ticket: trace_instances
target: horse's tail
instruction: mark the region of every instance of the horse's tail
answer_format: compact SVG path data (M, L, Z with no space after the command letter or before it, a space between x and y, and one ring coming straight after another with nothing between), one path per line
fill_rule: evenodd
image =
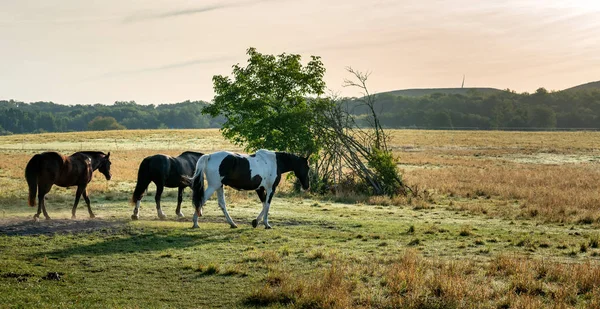
M151 181L151 173L150 169L151 161L152 157L146 157L140 164L138 171L137 183L130 202L134 204L142 198L149 185Z
M28 184L29 191L28 200L28 205L32 207L35 206L35 201L37 193L37 174L40 168L42 157L40 154L35 154L29 161L26 166L25 171L25 177Z
M209 155L202 155L199 159L196 165L195 173L191 179L191 184L193 193L192 196L192 202L195 207L198 214L200 214L200 210L202 201L204 197L204 170L206 167L209 157Z

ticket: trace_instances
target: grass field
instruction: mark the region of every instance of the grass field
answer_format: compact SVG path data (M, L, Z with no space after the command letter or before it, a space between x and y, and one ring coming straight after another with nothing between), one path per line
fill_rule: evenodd
M191 229L191 202L187 191L183 209L186 219L175 219L176 189L165 189L162 206L169 219L157 219L153 198L153 184L143 201L139 221L131 221L132 206L128 204L141 158L156 153L177 154L185 150L208 152L224 149L242 151L224 140L217 130L152 130L1 136L0 146L0 307L107 308L210 308L214 307L379 308L600 308L600 132L555 132L431 131L391 130L391 143L406 182L421 193L419 198L370 198L358 195L315 196L307 193L292 193L290 184L284 184L274 198L269 219L275 229L252 228L250 222L261 211L256 194L225 189L229 210L239 229L230 229L214 199L208 202L198 230ZM79 207L77 220L69 219L75 190L54 187L46 200L51 220L34 223L31 218L36 210L26 205L27 188L23 175L26 162L35 153L54 149L66 154L81 150L111 151L113 180L107 181L98 173L88 188L96 219L88 219L85 207Z

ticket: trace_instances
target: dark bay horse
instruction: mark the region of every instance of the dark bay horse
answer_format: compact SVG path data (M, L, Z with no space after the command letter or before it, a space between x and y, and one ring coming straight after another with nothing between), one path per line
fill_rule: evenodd
M308 176L309 166L307 158L300 157L289 153L264 150L258 150L255 154L249 155L239 154L223 151L202 156L198 161L194 175L189 181L192 183L193 197L193 203L196 209L193 219L193 227L198 228L198 216L202 216L202 207L215 191L217 191L218 203L231 227L236 228L237 226L230 217L226 208L223 185L226 185L238 190L255 190L263 205L262 212L251 222L254 228L262 221L266 229L272 228L268 222L268 214L272 198L283 173L294 171L295 176L299 179L304 190L309 189L309 180ZM207 187L204 191L204 173L207 180Z
M154 182L157 187L155 197L156 207L159 218L165 219L166 217L161 208L160 203L161 197L164 187L173 188L178 188L178 197L176 213L179 218L184 217L181 211L181 205L183 198L183 191L187 185L181 178L185 176L189 177L193 175L197 161L204 154L197 152L186 151L176 157L160 154L155 155L144 158L139 167L137 182L131 201L135 206L131 219L135 220L139 219L139 208L141 199L150 182Z
M98 170L105 176L107 180L111 179L110 167L111 163L109 159L111 153L105 154L103 152L87 151L74 153L70 156L64 156L56 152L46 152L34 155L28 163L25 169L25 175L29 189L29 193L28 204L33 207L35 204L36 192L38 196L38 211L34 216L34 220L38 220L39 216L42 211L46 219L50 219L45 206L45 196L54 184L63 187L77 186L75 201L72 210L72 218L76 219L76 209L79 201L82 194L87 205L90 217L95 217L92 211L86 189L88 184L92 179L93 171Z

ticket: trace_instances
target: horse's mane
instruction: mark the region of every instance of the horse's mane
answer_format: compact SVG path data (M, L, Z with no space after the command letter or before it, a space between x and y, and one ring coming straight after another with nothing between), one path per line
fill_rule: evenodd
M192 151L185 151L179 155L181 156L187 154L203 155L204 155L203 153Z
M76 154L80 154L80 153L82 154L98 156L99 155L107 155L103 152L99 151L81 151L79 152L74 153Z
M106 156L107 155L103 152L99 151L81 151L73 154L72 156L80 155L84 155L90 157L94 160L96 160L101 159L101 158Z

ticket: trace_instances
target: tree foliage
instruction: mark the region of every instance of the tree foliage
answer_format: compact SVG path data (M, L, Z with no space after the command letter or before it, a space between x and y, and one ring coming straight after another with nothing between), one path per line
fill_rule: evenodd
M88 123L88 130L94 131L115 130L122 130L126 129L126 127L118 123L114 117L106 116L108 117L98 116Z
M223 117L212 118L201 113L202 109L207 103L199 101L192 102L188 101L174 104L148 105L140 105L132 101L119 101L112 105L76 105L70 106L57 104L50 102L25 103L11 100L9 101L0 101L0 126L5 130L0 130L0 134L48 132L79 131L88 130L88 125L95 117L112 117L120 124L130 129L182 128L200 128L219 127L223 120Z
M248 48L247 53L249 58L245 67L237 64L233 66L232 77L217 75L213 77L215 95L213 104L206 106L203 112L214 117L221 115L226 119L221 128L224 136L239 145L244 145L249 152L262 148L303 154L317 152L320 147L318 139L313 130L314 124L329 102L318 98L324 93L325 87L323 80L325 69L319 57L313 56L306 66L302 64L300 55L294 54L269 55L261 54L253 48Z
M372 126L368 129L359 128L351 115L341 109L341 104L334 98L321 98L325 88L323 77L325 70L322 63L318 57L312 56L310 61L304 66L299 55L285 53L278 56L261 54L251 47L247 52L249 58L245 67L234 65L231 78L219 75L213 77L215 96L213 104L204 108L204 112L213 116L222 115L226 118L222 130L224 136L249 150L255 150L261 148L299 153L313 153L313 177L312 186L314 190L323 192L323 188L332 187L348 177L340 176L349 170L360 178L360 182L369 188L367 192L375 194L397 194L405 188L398 173L395 160L387 148L387 138L374 107L374 96L369 94L366 83L368 75L348 69L357 79L344 81L347 86L358 87L365 92L363 103L368 110L366 120Z
M498 92L482 93L475 91L470 91L465 94L437 93L419 97L399 96L387 93L378 94L374 107L382 128L430 128L434 129L451 128L492 129L518 130L541 129L600 128L600 89L591 89L550 92L541 88L533 94L525 93L519 94L509 90ZM83 131L88 130L88 123L97 116L110 116L129 129L186 128L218 128L226 120L221 116L214 118L201 113L203 108L207 103L200 101L187 101L179 103L154 105L141 105L131 101L119 101L112 105L63 105L50 102L39 102L27 103L11 100L0 100L0 134L48 132ZM360 126L371 126L368 122L370 110L361 102L362 98L344 98L349 111ZM311 104L325 104L323 100L307 102ZM320 110L316 105L312 109Z
M588 90L549 92L541 88L533 94L525 93L519 94L509 90L499 92L485 93L474 91L463 94L437 93L420 97L399 96L387 93L378 95L375 109L378 113L382 126L386 128L415 128L448 129L453 128L525 130L540 129L600 128L600 89ZM368 126L368 122L362 121L369 113L368 108L364 107L358 98L346 98L350 112L355 116L361 125Z

